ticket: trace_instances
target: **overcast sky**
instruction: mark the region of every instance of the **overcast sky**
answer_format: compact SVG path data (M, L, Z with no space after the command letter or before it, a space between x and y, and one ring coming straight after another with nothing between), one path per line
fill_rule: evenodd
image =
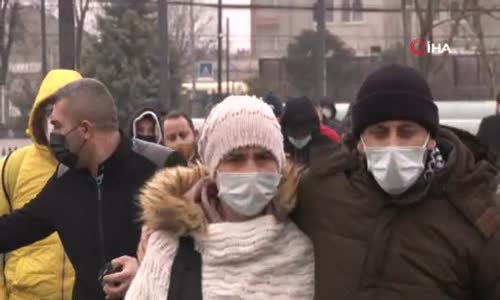
M250 48L250 10L228 10L224 10L223 15L224 21L228 16L230 19L230 30L232 46L230 47L234 50L242 48ZM251 0L223 0L223 4L249 4ZM210 2L217 3L217 0L210 0Z

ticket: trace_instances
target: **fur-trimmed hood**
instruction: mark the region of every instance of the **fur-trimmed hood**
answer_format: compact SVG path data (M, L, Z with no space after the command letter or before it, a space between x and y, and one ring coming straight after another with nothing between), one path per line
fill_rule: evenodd
M176 235L183 235L195 233L201 233L205 231L208 220L201 205L186 195L198 182L208 177L210 172L204 167L198 166L194 168L188 168L182 167L165 169L157 173L144 187L141 191L139 198L142 209L142 220L145 226L152 230L163 230L168 231ZM297 185L298 187L300 169L297 166L287 165L282 172L283 176L278 191L278 195L272 200L273 212L278 220L288 217L288 215L294 208L296 203Z

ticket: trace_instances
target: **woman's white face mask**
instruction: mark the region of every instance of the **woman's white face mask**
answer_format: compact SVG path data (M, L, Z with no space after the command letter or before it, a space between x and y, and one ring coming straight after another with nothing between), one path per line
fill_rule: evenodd
M219 199L231 208L234 212L247 217L252 217L257 215L262 212L269 203L276 195L278 190L278 186L281 180L281 175L277 173L258 172L250 173L217 172L216 181Z
M381 188L389 194L394 195L400 195L407 191L417 180L425 169L425 158L427 151L427 145L431 136L428 136L425 142L422 146L397 146L375 147L367 147L362 138L361 139L364 149L366 155L368 171L372 173L373 176Z

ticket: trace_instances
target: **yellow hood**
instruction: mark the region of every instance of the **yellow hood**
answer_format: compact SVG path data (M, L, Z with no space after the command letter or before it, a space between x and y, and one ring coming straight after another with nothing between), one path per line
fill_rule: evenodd
M81 79L82 77L78 72L71 70L57 69L49 72L44 79L41 85L36 98L30 114L28 126L26 133L29 137L32 137L33 131L33 126L41 126L38 124L34 124L34 114L39 107L53 94L58 90L64 86L68 84L77 80ZM34 138L32 142L36 142Z

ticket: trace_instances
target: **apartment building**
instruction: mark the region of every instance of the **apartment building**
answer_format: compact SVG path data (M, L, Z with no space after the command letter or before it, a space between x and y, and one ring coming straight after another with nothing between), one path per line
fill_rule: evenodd
M375 55L398 44L409 47L411 40L419 36L420 28L420 22L413 5L414 0L408 0L406 23L409 32L408 37L404 38L403 29L403 14L397 9L401 7L401 0L326 0L326 7L345 8L372 8L389 9L389 12L367 12L342 10L330 11L326 13L326 25L328 30L339 37L350 47L355 50L356 55L363 56ZM251 44L252 56L256 58L282 57L286 55L288 44L305 29L316 29L316 24L311 10L275 9L254 9L251 13L251 23L252 39ZM434 14L433 39L438 42L447 41L453 26L453 22L445 22L458 13L463 0L435 0L434 5L445 10ZM477 44L474 39L475 34L470 22L460 22L453 42L459 52L473 52ZM483 17L481 21L483 28L487 49L500 49L500 36L496 30L500 25L500 21L490 17ZM313 6L317 0L252 0L252 4L299 6ZM482 5L493 7L496 0L483 0Z

